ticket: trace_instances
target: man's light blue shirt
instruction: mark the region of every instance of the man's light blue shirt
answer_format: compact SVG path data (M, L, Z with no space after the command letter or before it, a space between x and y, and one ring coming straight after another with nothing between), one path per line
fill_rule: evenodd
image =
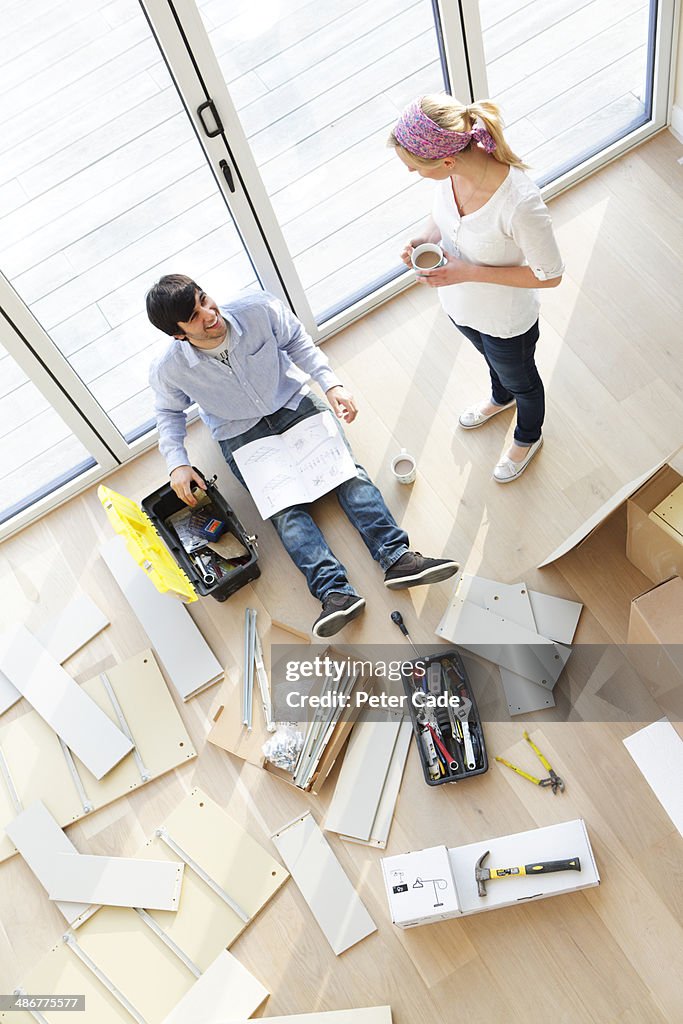
M149 382L154 392L160 451L166 460L169 472L178 466L191 464L185 447L187 407L197 402L200 415L217 442L247 431L263 417L283 408L295 409L309 389L306 382L312 377L323 391L340 384L326 357L315 345L301 323L276 297L264 292L243 294L219 309L229 327L229 366L186 341L174 339L165 351L150 367Z

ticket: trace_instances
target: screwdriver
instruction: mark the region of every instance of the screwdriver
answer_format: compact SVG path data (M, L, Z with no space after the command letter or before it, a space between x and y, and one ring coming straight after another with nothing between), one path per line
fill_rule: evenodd
M408 640L416 654L420 657L420 653L419 651L413 642L409 634L400 611L396 610L391 612L391 619L398 627L402 633Z

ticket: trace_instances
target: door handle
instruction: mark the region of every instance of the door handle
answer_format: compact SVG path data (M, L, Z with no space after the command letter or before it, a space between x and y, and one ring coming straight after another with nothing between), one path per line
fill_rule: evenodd
M207 137L213 138L223 133L223 126L217 110L212 99L208 99L197 108L197 114ZM205 110L210 110L212 116L214 121L215 128L208 128L204 115Z
M219 166L224 176L230 192L235 194L235 189L233 176L229 166L226 160L222 159L219 163Z

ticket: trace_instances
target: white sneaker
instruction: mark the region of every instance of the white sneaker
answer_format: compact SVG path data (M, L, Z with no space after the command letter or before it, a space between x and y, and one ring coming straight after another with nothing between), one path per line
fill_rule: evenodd
M515 399L506 404L498 407L491 413L487 414L481 413L481 406L486 403L482 402L474 406L469 407L462 412L458 421L460 426L464 429L473 429L480 426L501 412L515 405Z
M518 478L524 471L543 444L543 437L541 436L536 442L529 446L525 458L518 462L513 460L506 456L501 459L495 467L493 471L493 476L496 481L502 483L510 482Z

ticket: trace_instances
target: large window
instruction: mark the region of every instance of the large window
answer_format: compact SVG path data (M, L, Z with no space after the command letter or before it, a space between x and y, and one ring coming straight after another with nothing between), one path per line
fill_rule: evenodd
M575 0L552 3L542 0L480 0L483 48L489 95L503 108L512 145L530 166L537 181L546 184L646 123L652 114L652 83L656 3L651 0Z
M318 342L412 282L397 253L428 211L429 189L407 173L385 144L388 132L405 103L424 92L445 89L467 102L490 95L501 104L512 144L531 166L531 173L551 191L564 186L665 124L674 0L232 0L9 0L0 29L0 432L2 534L19 527L40 509L96 479L154 442L147 368L160 339L144 315L144 292L165 271L192 274L219 302L243 287L264 287L283 298ZM17 467L17 445L24 440L25 475Z

